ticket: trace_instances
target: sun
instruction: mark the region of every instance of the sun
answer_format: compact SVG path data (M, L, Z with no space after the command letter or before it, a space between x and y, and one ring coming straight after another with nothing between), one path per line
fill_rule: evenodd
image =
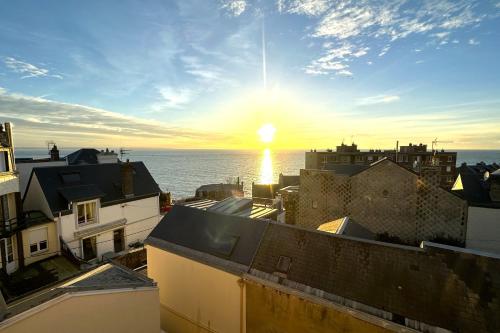
M261 141L265 143L269 143L272 142L274 135L276 131L275 127L272 124L268 123L263 125L262 125L258 131L256 132L259 134Z

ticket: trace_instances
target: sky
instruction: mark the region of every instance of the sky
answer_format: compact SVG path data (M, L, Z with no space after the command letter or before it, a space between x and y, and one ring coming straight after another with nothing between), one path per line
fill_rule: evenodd
M271 147L278 149L322 149L354 141L362 148L392 148L397 143L429 143L437 137L442 148L481 149L499 149L500 143L500 0L386 0L337 0L265 0L59 1L19 1L0 1L0 120L13 122L16 147L45 147L50 139L62 147L226 148L231 149ZM276 128L272 143L262 143L257 132L266 123Z

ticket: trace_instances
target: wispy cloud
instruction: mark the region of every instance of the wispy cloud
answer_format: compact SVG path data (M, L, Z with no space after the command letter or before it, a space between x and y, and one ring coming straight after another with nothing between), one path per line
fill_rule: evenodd
M310 16L317 16L322 14L326 12L330 5L328 0L294 0L290 1L278 0L278 10L281 12L286 11L290 13L298 14L302 14Z
M91 107L75 104L63 103L46 99L6 92L5 90L0 95L0 116L6 121L11 121L16 125L15 134L19 146L38 145L41 138L52 139L70 146L98 143L103 145L120 144L131 146L145 146L152 145L157 146L168 141L168 146L197 145L203 146L205 142L209 145L212 140L216 141L223 140L226 136L208 131L196 131L130 116Z
M469 39L468 44L473 45L479 45L480 43L480 42L473 38L471 39Z
M323 56L312 62L303 69L307 74L318 75L325 75L330 73L334 73L337 75L348 76L352 76L352 72L348 71L349 66L347 63L352 57L356 58L366 55L369 49L368 47L358 47L347 42L337 46L332 43L326 43L322 46L326 49Z
M34 77L52 77L60 79L64 79L61 75L57 74L50 74L48 69L36 66L27 62L21 61L16 59L12 57L6 57L4 61L6 67L16 73L19 73L23 75L21 78L22 79Z
M374 51L381 57L385 56L396 41L415 35L425 36L432 40L437 40L438 45L445 45L449 43L448 37L456 30L467 27L473 27L485 19L488 15L476 13L475 10L478 4L478 0L469 1L463 0L449 1L451 0L413 2L406 0L378 1L360 0L361 1L347 0L335 2L317 1L280 1L279 5L286 13L311 16L321 15L320 20L311 28L312 32L308 32L307 37L326 39L324 44L341 45L337 50L344 52L342 62L345 66L347 62L368 54L368 50ZM327 70L324 60L325 54L318 59L312 60L310 64L305 71L310 74L337 74L337 70ZM348 53L344 45L348 45L359 50L367 50L358 52L352 50Z
M188 88L184 88L169 86L162 87L158 87L158 91L162 98L162 101L156 105L155 110L156 111L162 110L166 108L172 109L173 108L181 108L188 104L195 97L196 93L194 90Z
M385 95L381 95L371 96L363 98L358 100L356 104L360 106L374 105L377 104L384 104L396 102L400 100L400 97L397 95Z
M243 0L223 0L221 5L222 9L226 10L230 15L234 16L238 16L242 14L244 12L247 7L247 2Z

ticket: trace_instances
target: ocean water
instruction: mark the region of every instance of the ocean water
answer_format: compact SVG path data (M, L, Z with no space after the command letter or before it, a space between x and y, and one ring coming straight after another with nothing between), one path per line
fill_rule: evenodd
M128 152L123 158L132 161L143 161L162 190L171 192L174 199L177 199L194 195L196 188L204 184L225 182L229 179L239 177L244 183L245 195L251 195L251 182L277 182L280 173L287 175L298 174L300 169L305 166L305 154L303 150L290 151L238 150L168 150L136 149ZM471 164L483 161L487 163L500 163L500 150L458 150L458 165L464 162ZM16 157L30 157L41 158L48 157L46 148L17 148L15 152ZM65 156L77 149L61 149L60 155Z

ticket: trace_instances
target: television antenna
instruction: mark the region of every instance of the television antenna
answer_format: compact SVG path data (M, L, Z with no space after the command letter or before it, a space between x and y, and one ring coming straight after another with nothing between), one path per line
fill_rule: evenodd
M47 142L46 140L47 148L48 152L50 153L51 144L53 146L57 143L53 142L55 141L49 140Z
M128 152L132 151L127 149L121 148L119 150L120 156L120 160L123 160L123 155L125 155L129 154Z

